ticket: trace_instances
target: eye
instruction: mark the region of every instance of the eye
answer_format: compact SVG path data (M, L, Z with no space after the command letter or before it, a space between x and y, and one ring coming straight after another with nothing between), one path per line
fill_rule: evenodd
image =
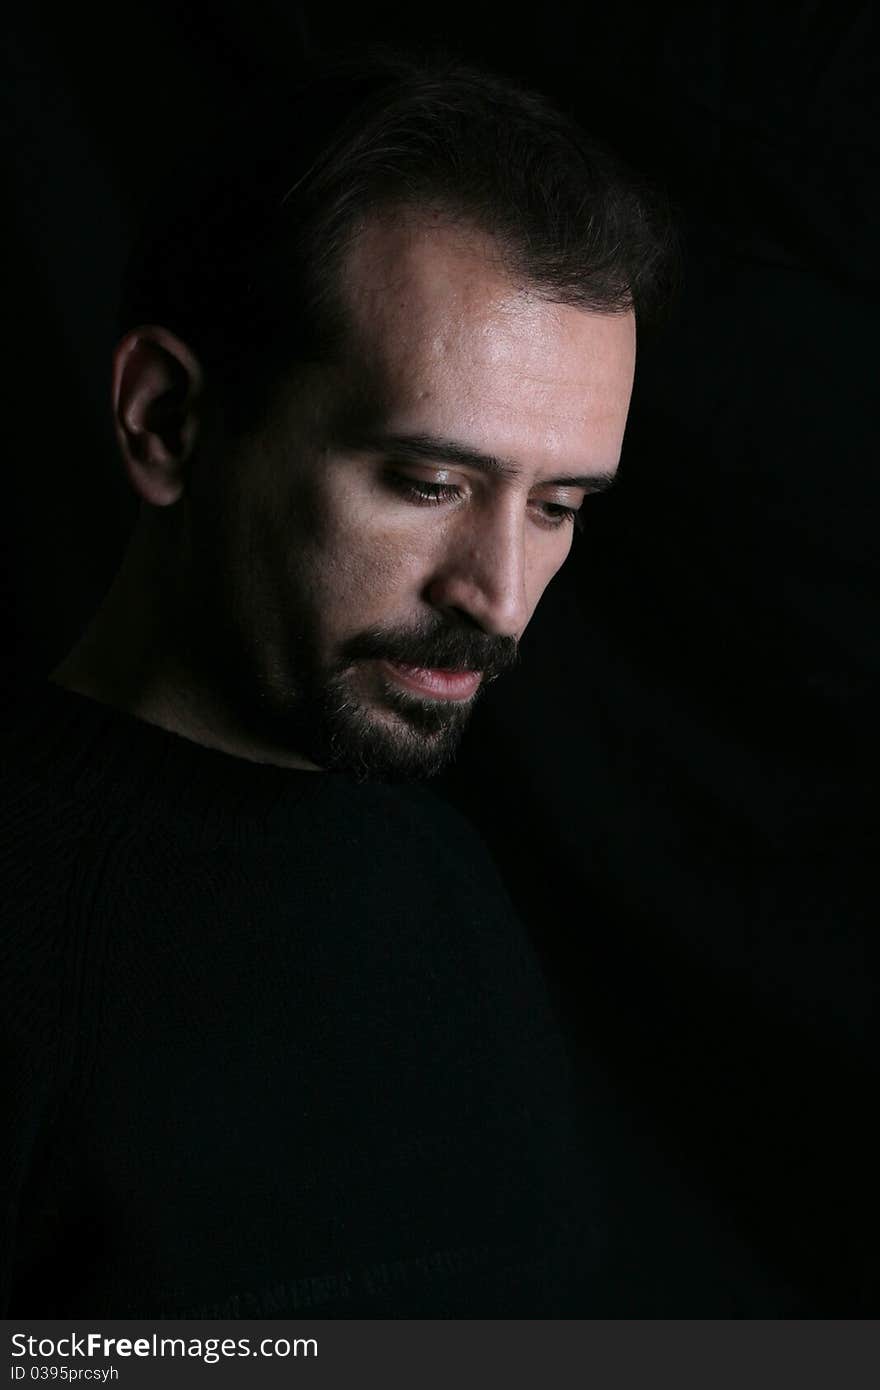
M405 475L391 471L385 474L385 481L390 488L399 495L406 497L420 505L435 505L460 498L462 494L460 488L451 484L437 483L414 479Z
M548 502L536 502L537 513L541 519L540 524L550 529L559 529L567 525L573 525L579 531L583 529L583 521L579 507L571 507L556 503Z

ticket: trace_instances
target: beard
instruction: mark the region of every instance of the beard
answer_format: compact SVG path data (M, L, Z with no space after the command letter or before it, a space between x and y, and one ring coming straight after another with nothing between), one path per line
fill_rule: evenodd
M387 684L381 714L358 698L341 672L327 683L319 727L316 732L311 755L326 769L348 772L358 780L408 780L435 776L453 760L471 713L476 695L469 700L453 701L427 700Z
M311 644L300 638L291 659L291 677L284 696L274 681L262 683L259 699L261 726L271 722L274 735L324 769L348 773L358 780L408 781L436 775L453 760L480 690L517 662L516 638L493 636L471 626L454 625L446 621L417 629L370 629L347 641L330 667L319 664ZM467 699L437 699L405 689L376 667L372 684L377 694L365 696L359 676L363 662L384 662L455 672L481 672L482 680L474 695Z

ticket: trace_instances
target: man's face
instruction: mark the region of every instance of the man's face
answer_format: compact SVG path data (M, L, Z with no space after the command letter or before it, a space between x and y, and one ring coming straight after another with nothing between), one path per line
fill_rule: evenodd
M208 579L212 640L222 643L224 678L250 719L323 767L343 767L362 775L422 775L437 771L452 754L479 690L515 658L517 644L546 586L569 553L576 514L588 492L606 484L618 465L634 370L635 334L633 315L604 315L551 303L510 281L491 241L471 230L400 212L371 222L346 256L344 294L351 328L343 365L317 369L281 394L262 429L229 447L221 461L203 461L192 491L195 538L212 563Z

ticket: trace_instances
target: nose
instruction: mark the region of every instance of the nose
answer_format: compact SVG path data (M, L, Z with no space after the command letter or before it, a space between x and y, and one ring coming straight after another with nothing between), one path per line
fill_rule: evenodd
M434 607L466 616L474 624L489 634L519 638L530 616L526 592L525 520L517 507L510 505L499 509L493 517L485 513L471 517L451 533L436 562L424 592L425 599Z

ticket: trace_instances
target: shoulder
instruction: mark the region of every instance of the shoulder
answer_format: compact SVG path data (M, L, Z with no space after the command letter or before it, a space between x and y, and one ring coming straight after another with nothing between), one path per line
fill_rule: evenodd
M51 705L45 706L38 691L29 702L24 694L4 710L4 724L0 747L0 909L6 916L24 903L21 898L46 899L66 881L88 833L91 819L87 800L77 795L75 779L70 776L70 759L62 754L61 741L64 735L52 718Z
M65 1067L67 1050L62 1044L77 951L70 915L71 886L81 854L82 820L67 800L53 775L52 759L45 757L29 710L7 711L0 753L0 1055L0 1067L5 1077L3 1125L9 1126L16 1152L30 1131L28 1117L44 1111Z
M427 784L354 783L347 777L336 782L333 794L343 816L358 826L360 832L384 860L395 859L402 865L417 864L426 884L440 873L448 881L479 883L484 890L504 895L501 880L486 844L472 823L438 792Z
M79 889L97 855L92 844L92 826L101 798L84 794L74 769L86 752L54 716L55 704L38 690L6 707L0 750L0 950L4 964L0 976L0 1005L6 1041L47 1040L58 1026L91 922Z
M494 974L503 969L533 975L537 963L529 938L489 848L471 821L429 784L374 789L371 837L376 845L376 858L396 885L399 898L415 903L425 936L471 961L474 969Z

